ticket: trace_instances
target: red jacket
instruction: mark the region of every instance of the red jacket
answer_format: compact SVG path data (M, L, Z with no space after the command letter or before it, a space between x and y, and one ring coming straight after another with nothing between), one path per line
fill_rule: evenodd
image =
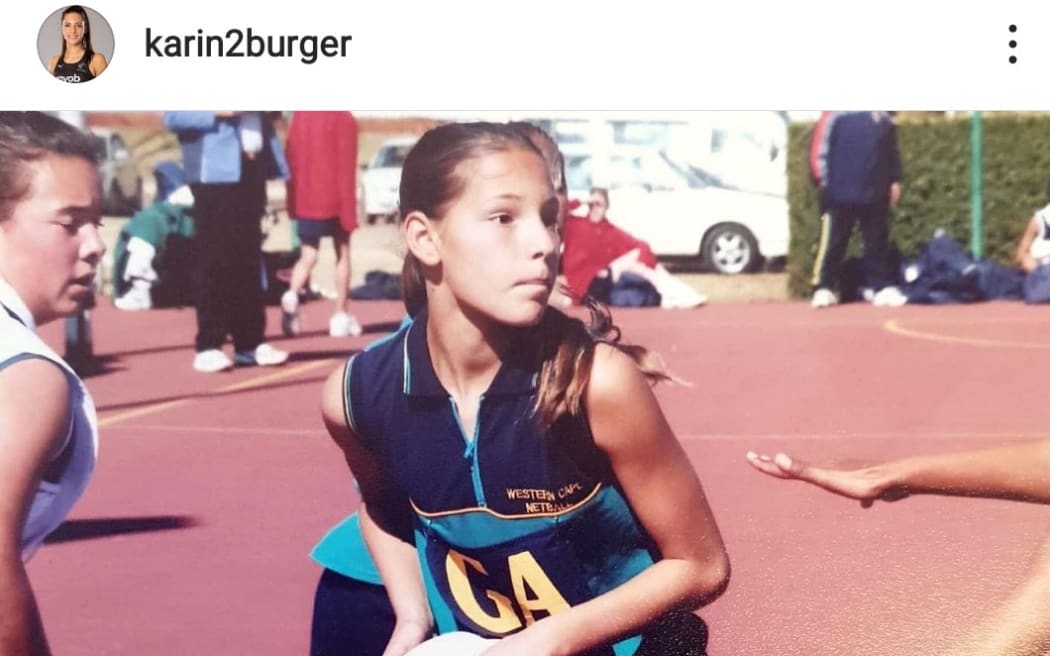
M647 243L635 238L606 220L595 223L586 217L569 216L566 221L564 233L564 249L562 257L562 266L566 281L571 291L578 296L584 295L598 272L607 267L610 263L633 249L641 250L639 261L654 269L659 261Z
M809 157L808 157L810 176L812 181L819 186L821 182L822 175L820 162L822 145L826 137L824 133L828 122L833 112L829 111L822 111L817 121L814 126L809 146Z
M338 217L343 228L349 232L357 228L357 182L358 126L350 111L326 112L303 111L294 113L287 136L286 151L290 174L287 184L287 206L291 219L322 220Z

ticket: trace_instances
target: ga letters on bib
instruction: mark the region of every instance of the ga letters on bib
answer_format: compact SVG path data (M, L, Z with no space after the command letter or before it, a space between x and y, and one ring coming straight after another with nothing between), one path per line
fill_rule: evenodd
M653 564L655 549L622 495L607 459L596 447L584 421L563 421L544 431L532 415L539 366L525 342L519 362L505 362L479 404L474 435L469 439L463 433L455 403L438 381L426 347L425 310L398 331L349 359L343 374L346 418L357 439L371 452L410 505L414 534L401 537L414 540L439 634L463 629L491 639L504 636L614 589ZM641 638L634 635L594 654L633 655Z

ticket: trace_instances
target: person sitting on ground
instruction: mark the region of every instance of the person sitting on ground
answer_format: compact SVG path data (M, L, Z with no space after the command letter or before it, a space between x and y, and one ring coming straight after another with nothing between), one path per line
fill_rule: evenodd
M610 300L608 291L618 284L648 283L660 296L659 304L665 308L692 308L704 304L707 300L705 296L667 271L658 261L648 244L612 224L605 216L610 203L607 189L597 187L591 190L588 215L584 217L572 215L565 221L562 266L568 288L577 301L586 295L608 304Z
M1015 262L1025 274L1024 289L1024 299L1030 303L1050 302L1050 182L1047 184L1047 205L1035 212L1028 222L1018 244L1015 254Z
M158 304L182 305L189 302L190 256L189 250L194 236L194 225L190 210L193 204L193 196L181 167L174 162L164 161L154 168L158 201L139 212L121 229L114 251L114 306L125 311L146 310Z
M1026 273L1030 273L1040 266L1050 264L1050 181L1047 183L1047 205L1036 211L1026 224L1026 228L1019 241L1015 256L1015 262Z

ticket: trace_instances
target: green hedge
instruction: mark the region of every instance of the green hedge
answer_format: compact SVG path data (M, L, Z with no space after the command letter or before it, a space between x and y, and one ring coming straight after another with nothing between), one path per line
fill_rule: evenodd
M891 240L905 257L912 257L937 228L943 228L968 250L971 240L970 137L972 129L969 115L954 118L932 118L898 122L898 137L903 169L903 196L900 204L891 214ZM1009 265L1017 242L1028 218L1047 202L1047 181L1050 176L1050 115L991 114L982 116L984 257ZM816 190L810 183L807 161L808 140L813 124L795 124L789 129L788 196L790 207L791 237L788 260L789 290L794 297L808 296L820 230ZM855 230L847 258L862 253L859 230Z

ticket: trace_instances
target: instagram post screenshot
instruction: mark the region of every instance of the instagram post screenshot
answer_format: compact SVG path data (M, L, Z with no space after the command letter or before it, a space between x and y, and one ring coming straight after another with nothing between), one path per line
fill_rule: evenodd
M1039 4L771 3L396 1L370 4L144 3L92 0L87 4L15 3L0 28L6 90L0 97L0 656L1047 656L1050 648L1050 416L1040 362L1050 355L1050 97L1044 92L1050 49L1040 35L1050 16Z

